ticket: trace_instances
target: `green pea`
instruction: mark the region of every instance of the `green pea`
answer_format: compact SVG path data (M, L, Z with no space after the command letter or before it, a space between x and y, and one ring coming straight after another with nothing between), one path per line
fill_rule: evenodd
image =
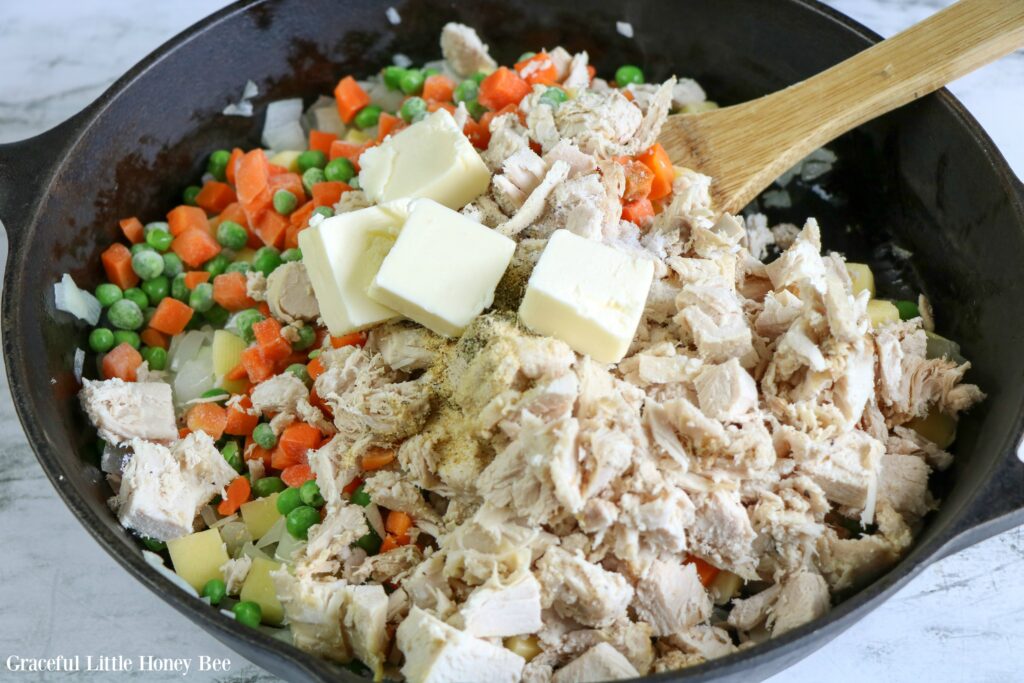
M325 171L319 168L314 167L308 169L302 173L302 182L307 194L312 194L313 186L318 183L326 181Z
M479 87L476 81L471 79L466 79L459 83L455 88L453 94L453 98L455 102L466 102L476 100L479 92Z
M214 305L213 296L213 286L208 282L204 282L197 285L190 294L188 304L196 311L203 313L209 310Z
M419 97L409 97L402 105L399 111L400 117L409 124L421 118L426 114L427 108L426 101Z
M281 215L287 215L293 212L297 205L298 201L295 194L285 189L279 189L274 193L272 201L274 210Z
M368 555L374 555L378 553L382 542L381 538L371 529L367 534L355 541L355 545L366 551Z
M900 320L906 321L920 316L920 313L917 304L911 301L903 300L893 302L899 312Z
M241 451L237 441L229 440L220 451L225 460L235 471L240 472L243 466L243 461Z
M144 326L148 326L154 316L155 316L156 308L155 306L148 306L143 309L144 319Z
M140 352L144 360L148 362L149 368L152 370L160 371L165 369L167 364L167 351L160 347L152 347L146 346Z
M182 196L184 204L190 206L197 206L196 199L201 190L201 187L192 185L185 188Z
M164 274L169 277L173 278L184 272L184 266L182 261L176 254L170 252L163 254L164 268Z
M303 505L303 502L300 495L300 490L296 488L288 488L280 493L276 501L276 509L283 515L287 515L293 510Z
M310 352L309 351L308 357L310 360L314 359L320 356L321 354L321 349L316 349Z
M179 273L172 279L171 286L171 296L180 301L185 302L189 296L189 290L185 282L185 273Z
M123 299L133 302L141 309L149 305L149 301L148 297L141 289L133 287L123 291Z
M252 328L255 323L264 320L264 316L256 309L245 309L237 314L235 318L235 325L239 334L248 345L255 341L255 337Z
M556 110L560 104L567 101L568 97L565 91L557 87L549 87L540 97L540 102L546 104Z
M466 103L467 110L472 118L478 120L489 110L482 105L475 99Z
M302 502L314 508L320 508L326 503L315 480L310 480L303 483L298 489Z
M439 69L435 67L431 67L425 68L422 71L425 79L431 77L429 76L437 75L441 73Z
M630 84L641 84L645 83L643 71L635 65L623 65L618 68L615 73L615 82L618 87L622 88Z
M225 254L221 253L215 256L205 263L203 267L206 272L209 272L212 279L219 275L224 273L231 261Z
M354 164L345 157L339 157L333 160L325 167L324 172L326 180L346 182L352 178L355 174Z
M318 168L322 169L328 163L328 157L324 152L317 150L305 150L297 158L297 164L300 174L311 168Z
M97 353L104 353L114 347L114 334L109 328L95 328L90 334L88 339L90 348Z
M245 228L236 222L232 221L223 221L218 226L216 236L217 240L222 246L230 249L239 250L245 247L248 241L248 234Z
M477 71L469 77L473 80L479 85L484 80L487 78L488 74L481 71Z
M226 180L226 171L231 155L230 151L222 149L213 152L210 157L207 167L207 172L214 176L217 180L222 181Z
M114 345L117 346L126 343L137 350L141 347L141 341L139 336L136 332L127 330L116 330L113 332L114 340Z
M402 77L406 74L407 70L405 68L397 66L389 66L384 68L383 73L383 79L387 88L391 90L398 90L400 87Z
M417 95L421 93L425 79L424 73L416 69L408 69L401 77L399 81L399 87L404 94L409 95Z
M302 253L300 249L296 248L289 248L281 253L281 260L285 263L301 261L302 259Z
M255 442L260 446L268 450L273 449L277 444L277 437L268 423L260 423L255 428L252 435Z
M215 578L208 581L203 587L201 595L209 599L211 605L219 605L226 595L226 586L224 581L220 579Z
M208 399L216 397L218 400L215 402L222 404L230 398L230 392L222 388L213 388L203 392L200 396L201 399Z
M123 295L121 288L114 284L110 283L103 283L96 288L95 295L100 304L105 308L122 299Z
M149 233L155 230L166 232L170 231L169 223L165 221L153 221L144 225L144 235L148 236Z
M153 552L161 552L166 550L166 544L162 541L148 537L141 537L141 541L147 549Z
M297 350L303 350L310 347L314 343L316 335L315 331L310 325L305 325L297 330L299 337L298 341L293 343L293 348Z
M282 263L280 252L276 249L272 247L261 247L256 253L253 259L252 265L254 269L268 276Z
M266 497L285 490L286 486L280 478L275 476L259 478L252 486L254 493L259 497Z
M131 261L133 270L138 276L144 280L151 279L160 276L163 272L164 265L162 257L155 251L151 250L144 250L138 252L133 256Z
M238 272L243 274L251 271L253 266L249 263L244 261L237 261L232 263L226 268L225 272L227 273Z
M334 216L334 211L332 207L325 206L321 206L314 209L313 214L318 214L324 216L325 218L329 218Z
M140 287L147 297L150 304L155 305L168 296L170 292L170 280L165 276L160 276L143 282Z
M203 315L208 322L216 327L223 327L229 318L231 313L219 305L214 304Z
M306 505L302 505L289 512L286 516L286 530L295 538L302 540L308 539L308 531L310 527L320 523L320 515L319 511L312 507Z
M377 125L382 110L379 106L370 104L366 106L359 111L354 118L354 123L358 129L364 130Z
M364 486L361 483L350 496L350 503L364 507L370 504L371 500L370 496L365 490Z
M299 379L305 384L309 386L311 382L311 378L305 365L298 363L287 366L285 371L293 375Z
M113 326L122 330L135 330L142 326L143 322L143 313L141 307L135 302L126 298L114 303L108 310L108 318Z
M238 622L250 627L255 628L259 626L262 620L262 610L258 603L251 601L241 601L233 606L232 610Z

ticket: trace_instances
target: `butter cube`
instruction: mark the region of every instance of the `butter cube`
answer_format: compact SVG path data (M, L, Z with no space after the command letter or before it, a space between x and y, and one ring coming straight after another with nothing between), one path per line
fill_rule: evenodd
M400 200L324 219L320 224L300 232L298 240L306 269L319 305L321 316L332 335L337 336L368 328L399 316L395 311L368 297L366 292L382 261L392 247L408 214L408 201Z
M588 355L602 363L619 362L628 350L643 312L653 277L653 265L649 260L632 257L609 246L581 237L565 229L553 233L531 275L519 312L520 320L534 332L563 340L579 353Z
M515 249L514 241L430 199L420 199L412 202L410 214L394 246L384 259L369 289L370 298L442 335L458 337L476 316L492 304L495 289L510 261Z
M487 190L490 180L490 172L471 143L457 126L451 115L446 110L439 110L387 139L383 143L364 152L359 159L361 167L359 185L369 198L379 203L405 197L424 197L432 199L452 209L459 209Z

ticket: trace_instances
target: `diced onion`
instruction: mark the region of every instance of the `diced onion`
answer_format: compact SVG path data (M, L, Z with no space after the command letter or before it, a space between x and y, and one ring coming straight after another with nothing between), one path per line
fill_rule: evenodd
M240 553L241 555L250 557L253 559L264 559L270 561L272 558L261 550L256 548L251 541L245 543L241 548Z
M634 30L631 23L623 21L616 21L616 29L619 34L627 38L634 38Z
M246 543L251 542L252 538L245 524L237 519L219 527L221 536L224 541L230 556L236 558Z
M164 576L191 596L198 598L199 594L189 583L170 569L166 567L161 556L148 550L143 550L142 552L146 562Z
M173 384L175 402L181 406L198 397L205 392L215 387L215 377L212 367L212 353L210 347L202 347L196 358L183 364L175 376Z
M200 515L208 528L213 528L218 521L218 517L214 508L210 505L204 505L200 510Z
M307 543L301 539L297 539L289 533L282 533L281 537L275 552L275 559L289 563L293 563L297 552L301 551Z
M74 354L73 365L73 371L76 382L81 383L83 372L85 357L85 353L83 349L76 347Z
M399 25L401 22L401 17L399 13L396 9L392 7L388 7L385 13L388 21L393 25Z
M193 330L181 335L172 337L168 352L169 368L172 372L178 372L186 362L196 359L201 348L209 338L212 343L212 335L208 335L204 332L199 330Z
M406 55L402 53L395 53L392 58L393 64L401 68L407 68L413 64L412 59Z
M248 80L244 87L241 99L236 103L232 103L226 106L222 111L223 115L234 116L252 117L254 109L251 99L258 95L258 87L252 80Z
M364 508L367 520L370 526L381 538L385 538L386 532L382 516L377 505L372 503L371 503Z
M299 121L295 120L273 128L265 128L262 135L262 142L265 148L275 151L306 147L306 135Z
M93 326L98 323L102 309L98 300L92 294L77 287L71 276L65 272L60 282L54 284L55 305L57 309L69 313Z
M269 546L279 542L285 533L285 517L281 516L277 520L265 534L255 543L255 547L262 550Z

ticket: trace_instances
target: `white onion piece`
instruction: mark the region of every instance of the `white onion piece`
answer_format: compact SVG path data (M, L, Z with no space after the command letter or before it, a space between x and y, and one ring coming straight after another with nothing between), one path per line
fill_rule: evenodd
M169 361L168 367L173 372L179 371L183 365L197 357L202 347L208 341L208 335L199 330L191 330L182 335L172 337L168 353Z
M289 563L293 563L297 552L301 551L307 543L301 539L297 539L289 533L282 533L281 537L275 552L275 559Z
M397 25L401 23L401 17L399 13L396 9L392 7L388 7L385 13L388 21L393 25Z
M251 535L243 522L236 520L219 527L221 536L224 541L230 556L237 557L244 545L252 540Z
M634 38L634 31L633 27L630 22L620 21L616 21L616 29L619 34L627 38Z
M299 120L303 111L302 99L298 98L292 98L270 102L267 106L264 128L267 129L273 128Z
M413 64L412 59L406 55L402 53L395 53L392 58L393 64L401 68L407 68Z
M214 388L215 380L212 364L212 350L208 347L203 347L195 359L184 363L176 375L173 383L174 397L177 405L183 406L189 401L200 396L204 392Z
M370 526L377 534L382 539L386 536L386 532L382 516L377 505L370 502L364 509L367 520Z
M275 151L298 149L302 149L307 146L305 133L299 121L295 120L272 128L265 128L262 135L262 143L267 149Z
M245 85L243 91L242 96L238 102L227 105L222 111L223 115L250 117L253 115L254 108L251 99L258 95L258 87L252 80L248 80Z
M198 598L199 594L189 583L170 569L165 566L161 556L148 550L143 550L142 552L145 560L160 573L191 596Z
M99 320L102 308L98 300L90 293L77 287L74 281L69 274L65 273L60 282L54 284L54 291L55 305L57 309L69 313L91 325L95 326Z
M367 83L367 93L372 104L379 106L386 111L395 111L399 110L405 98L404 92L397 90L391 90L381 81L372 81Z
M265 534L255 544L256 548L262 550L269 546L279 542L285 532L285 517L281 516L277 520Z
M82 379L85 357L85 351L76 347L74 354L73 365L73 371L76 382L81 383Z
M213 528L218 520L218 516L212 506L208 504L203 506L200 510L200 515L208 528Z
M241 548L240 555L251 557L253 559L264 559L270 561L272 558L261 550L255 547L252 542L246 542Z

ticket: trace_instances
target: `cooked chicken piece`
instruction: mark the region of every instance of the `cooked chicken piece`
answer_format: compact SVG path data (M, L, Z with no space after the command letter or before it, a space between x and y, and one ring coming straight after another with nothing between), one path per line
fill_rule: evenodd
M549 165L553 165L557 161L564 161L570 168L569 179L592 172L597 169L597 160L594 156L584 153L574 144L567 140L561 140L545 153L542 159Z
M447 345L446 341L426 328L404 322L400 322L373 328L367 337L366 348L379 353L387 366L393 370L399 370L403 372L413 372L417 370L425 370L436 362Z
M875 578L894 564L905 549L914 541L911 531L899 513L884 503L878 505L877 514L878 532L872 535L854 539L841 539L832 531L827 532L818 542L819 568L833 591L840 591L861 586Z
M350 190L342 193L340 200L333 205L335 215L351 212L370 207L374 204L362 190Z
M480 155L493 173L500 173L506 161L517 153L529 149L528 131L520 122L516 114L510 113L498 116L491 120L489 127L491 135L488 146Z
M842 434L821 450L817 460L802 463L800 467L821 487L830 500L852 511L863 512L862 523L869 524L873 520L874 503L877 498L879 465L884 452L884 445L863 432L855 431Z
M551 683L597 683L603 681L629 679L637 677L639 673L628 660L618 650L606 643L599 643L562 668L555 672Z
M401 671L409 683L463 683L467 681L487 681L491 683L518 683L525 665L525 659L502 647L469 635L450 626L417 607L413 607L409 614L397 629L397 647L406 656Z
M83 408L102 438L109 444L120 445L135 439L167 443L175 440L178 435L175 418L171 386L163 382L127 382L115 378L103 381L82 380L83 386L78 395Z
M300 401L308 397L309 392L304 383L292 373L286 372L255 385L251 397L253 408L262 413L285 413L294 414Z
M319 306L304 264L300 262L281 263L267 279L266 290L266 300L274 317L283 322L290 323L297 320L314 321L320 316Z
M735 357L743 361L753 351L751 330L736 295L723 288L712 285L685 285L676 300L679 311L676 321L691 337L704 362L721 363Z
M686 629L706 620L710 616L712 605L710 597L701 582L694 565L656 560L637 584L633 607L639 618L650 624L655 636L667 636Z
M346 587L347 599L342 627L356 657L374 673L374 680L381 680L383 673L383 664L387 654L385 650L388 640L386 629L388 609L388 598L382 585L370 585Z
M752 546L755 536L748 514L736 494L723 491L716 491L695 499L697 507L694 525L688 530L691 548L694 554L708 559L713 565L733 572L746 579L756 579L756 562Z
M548 198L552 191L568 177L570 168L565 162L555 161L545 175L542 181L530 192L512 218L497 227L498 232L510 237L516 236L539 219L543 212Z
M803 302L795 295L786 289L779 292L770 292L765 296L763 309L755 321L755 330L762 336L773 338L785 332L800 315L804 306Z
M555 115L555 120L560 134L578 146L583 152L606 158L618 153L636 136L644 117L640 110L618 91L603 93L584 91L575 98L560 105Z
M353 653L343 629L344 612L349 598L345 581L332 579L321 581L305 578L299 578L291 574L287 567L283 566L271 574L275 586L277 598L281 603L290 626L293 641L296 646L307 652L342 662L348 662L352 659Z
M518 151L504 161L501 173L492 177L492 193L504 212L512 214L522 207L528 196L541 184L548 172L549 165L529 147ZM543 205L543 197L539 203Z
M471 635L479 637L504 637L534 633L542 627L541 612L541 587L534 575L525 569L505 582L490 581L472 591L452 620L453 624Z
M397 510L409 514L413 519L416 526L427 531L433 535L437 536L437 526L441 520L440 516L424 499L419 489L400 472L394 471L379 471L365 478L363 485L366 492L375 503L390 510Z
M261 271L251 270L245 273L246 281L247 296L257 302L262 302L266 300L267 278Z
M816 221L810 217L797 238L779 258L766 266L767 272L776 291L792 286L808 287L820 293L824 292L826 288L825 280L826 270L824 262L820 254L821 248L820 230Z
M199 509L217 495L223 494L224 489L237 475L216 448L212 439L203 432L194 432L169 447L135 438L130 441L133 454L122 474L117 495L108 501L122 525L145 537L166 541L192 533Z
M234 559L230 559L219 568L224 577L225 588L228 595L236 595L240 590L252 566L252 558L244 555Z
M587 561L581 553L571 554L557 547L551 547L537 563L538 577L543 588L544 607L552 606L563 617L574 619L585 626L605 627L626 614L626 610L633 598L634 590L622 575L609 571Z
M374 582L383 584L389 582L394 583L395 578L410 571L422 562L424 558L423 551L417 546L413 544L408 544L387 552L368 557L352 571L344 577L353 584L361 584L370 580Z
M705 366L694 380L700 408L707 416L724 421L732 421L741 417L756 407L758 400L758 391L757 386L750 374L742 368L735 357L726 362L718 365Z
M830 597L827 584L821 576L815 573L804 571L783 579L782 588L773 609L773 614L769 621L773 636L778 636L822 616L828 611L830 604Z
M706 94L697 81L687 78L680 78L673 87L672 94L672 106L676 108L681 108L691 104L699 104L706 101Z
M496 68L496 63L490 56L488 52L488 46L484 44L474 29L470 27L459 23L449 22L442 29L440 42L443 57L457 75L466 78L479 71L490 72Z
M705 660L709 660L729 655L737 650L728 632L721 627L700 624L683 631L677 632L668 637L667 641L684 653L699 656Z
M698 654L692 653L684 653L678 650L670 650L659 657L653 664L653 672L658 673L677 670L701 664L706 661L704 657Z
M557 185L548 197L547 208L544 213L526 233L534 237L547 238L556 230L563 228L589 239L599 239L606 229L618 222L622 206L613 206L599 173L594 172L580 175L566 180Z
M308 540L304 553L296 562L296 574L301 575L335 574L352 552L350 545L369 532L363 509L356 505L342 503L338 506L329 510L321 523L310 528L308 535Z
M878 475L878 501L887 504L910 519L920 518L934 507L934 502L928 490L928 479L932 468L922 459L913 455L886 454L881 457Z
M563 81L562 86L567 89L579 90L587 87L591 82L591 77L588 69L589 61L589 57L587 51L583 51L574 55L571 60L568 72Z

